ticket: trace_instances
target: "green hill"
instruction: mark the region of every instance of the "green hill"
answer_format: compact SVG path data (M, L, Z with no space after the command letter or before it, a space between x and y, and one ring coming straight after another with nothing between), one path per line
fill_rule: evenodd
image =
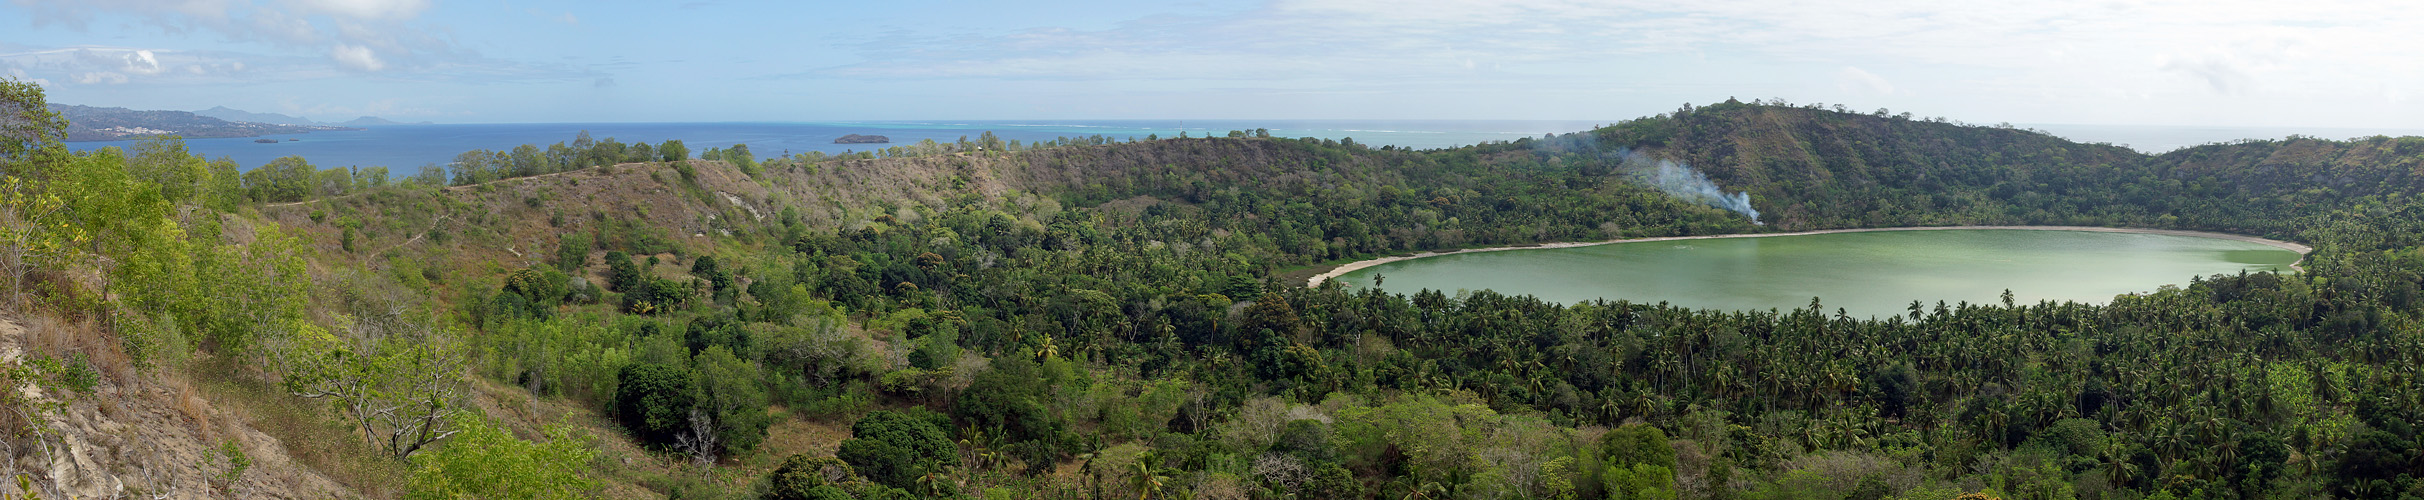
M343 131L360 129L335 126L299 125L229 121L182 111L160 111L51 104L49 109L67 116L70 122L67 132L67 141L95 141L128 140L151 136L176 135L188 138L256 137L261 135L306 133L317 131Z
M41 139L10 143L7 234L27 256L7 272L23 363L10 364L12 436L52 436L87 463L28 477L89 497L111 478L145 491L230 491L265 496L759 498L1954 498L2391 498L2422 494L2424 367L2424 205L2414 202L2418 139L2241 141L2151 156L2024 131L1806 108L1728 102L1566 135L1427 152L1269 137L1114 142L1098 138L905 146L870 155L759 158L746 152L608 140L463 154L454 172L424 172L399 182L287 160L242 178L158 141L134 150L70 154ZM1492 292L1400 294L1298 286L1287 274L1338 262L1431 249L1650 236L1942 224L2058 224L2223 230L2313 243L2305 273L2217 276L2104 304L1924 304L1906 316L1862 321L1822 309L1729 313L1620 302L1563 305ZM1720 196L1743 191L1766 223L1640 182L1661 160L1703 173ZM105 452L112 428L161 429L162 451ZM250 476L208 448L247 450L264 466ZM146 477L147 458L204 465Z

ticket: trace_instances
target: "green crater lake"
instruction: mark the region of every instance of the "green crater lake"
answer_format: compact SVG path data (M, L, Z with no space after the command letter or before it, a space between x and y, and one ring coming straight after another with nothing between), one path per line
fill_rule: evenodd
M1905 314L1911 301L1984 304L1998 303L2007 288L2019 303L2056 302L2106 303L2119 294L2152 292L2164 285L2186 285L2194 276L2292 270L2301 253L2249 241L2177 235L2055 230L1976 229L1855 232L1782 236L1625 242L1592 246L1460 253L1386 263L1346 273L1337 279L1354 288L1371 287L1376 277L1389 292L1488 290L1570 304L1600 299L1730 310L1797 309L1818 297L1828 312L1841 307L1856 317Z

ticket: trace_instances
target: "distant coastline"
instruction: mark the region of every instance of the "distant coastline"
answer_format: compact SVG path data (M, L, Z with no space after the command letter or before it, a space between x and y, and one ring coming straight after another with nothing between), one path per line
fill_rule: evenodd
M2179 230L2075 226L1938 226L1931 227L1858 228L1781 233L1755 233L1623 239L1592 242L1568 242L1507 246L1445 251L1428 251L1407 255L1378 258L1337 265L1308 279L1305 286L1318 287L1328 281L1351 272L1383 264L1423 258L1460 254L1515 250L1586 247L1613 244L1727 238L1748 238L1870 232L1945 230L2035 230L2151 234L2211 238L2255 243L2300 253L2301 259L2289 267L2302 272L2302 257L2313 250L2309 245L2236 234Z
M413 126L380 126L343 134L315 133L308 140L271 148L244 138L209 139L186 136L189 150L212 158L228 156L246 171L283 156L301 156L316 166L389 166L392 172L406 172L423 165L446 165L462 152L475 149L508 150L522 144L546 145L571 141L584 130L597 139L614 138L625 143L681 140L698 150L744 143L765 158L813 151L835 154L879 149L889 145L837 144L833 139L849 134L882 135L894 146L931 139L945 144L991 132L1003 139L1033 143L1098 135L1121 141L1179 135L1176 120L1103 120L1097 121L979 120L942 122L861 121L857 122L552 123L455 123ZM1542 121L1247 120L1189 120L1185 128L1197 137L1212 131L1270 129L1275 137L1353 138L1358 144L1423 149L1464 146L1482 142L1511 140L1588 129L1590 122ZM136 144L130 137L113 140L69 143L71 149L87 151L113 146L130 149Z

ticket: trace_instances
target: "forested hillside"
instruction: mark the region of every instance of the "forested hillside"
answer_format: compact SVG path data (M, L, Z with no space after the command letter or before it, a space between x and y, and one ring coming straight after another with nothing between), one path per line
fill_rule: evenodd
M2413 200L2423 138L2211 144L2155 157L2013 129L1733 101L1572 134L1427 152L1236 132L1225 138L1011 144L984 138L855 156L758 158L746 150L595 140L464 154L454 170L391 180L291 159L240 176L159 140L132 151L67 154L32 85L8 82L5 214L10 318L45 332L11 337L9 417L10 469L56 497L144 493L437 498L1914 498L2424 498L2421 281L2424 277L2424 207ZM1945 224L2056 224L2223 230L2313 243L2304 274L2220 276L2100 305L1915 303L1906 316L1857 320L1819 303L1791 311L1725 312L1617 302L1565 305L1489 292L1394 295L1280 278L1331 263L1423 250L1648 236ZM203 466L150 473L142 450L106 444L91 429L204 399L221 406L174 428ZM1637 183L1637 157L1681 162L1750 197L1766 225ZM208 398L149 388L199 386Z
M182 111L157 111L53 104L51 110L73 118L66 136L69 141L97 141L133 139L151 136L172 135L195 138L253 137L270 134L292 134L319 131L360 130L337 126L276 124L224 120Z

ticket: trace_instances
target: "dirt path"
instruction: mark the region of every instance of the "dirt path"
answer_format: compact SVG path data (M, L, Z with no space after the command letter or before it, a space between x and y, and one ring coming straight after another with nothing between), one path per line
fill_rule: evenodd
M1947 226L1943 227L1909 227L1844 229L1783 233L1761 233L1627 239L1593 242L1570 242L1485 248L1438 252L1427 251L1410 255L1379 258L1344 264L1311 277L1307 282L1307 287L1317 287L1329 280L1353 271L1393 262L1455 254L1516 250L1583 247L1611 244L1685 240L1731 238L1746 238L1868 232L1946 230L2039 230L2150 234L2212 238L2256 243L2299 253L2302 257L2313 249L2308 245L2244 235L2196 231L2127 228L2069 226ZM2296 263L2292 263L2291 268L2303 271Z
M601 167L592 166L579 169L529 176L503 178L477 184L463 185L452 185L442 188L449 191L459 191L476 188L484 184L507 182L546 178L597 170ZM324 200L342 199L357 196L364 193L353 193L334 197L324 198L315 198L301 201L263 204L264 208L293 206L320 202ZM635 162L617 164L616 166L643 164L651 164L660 162Z

